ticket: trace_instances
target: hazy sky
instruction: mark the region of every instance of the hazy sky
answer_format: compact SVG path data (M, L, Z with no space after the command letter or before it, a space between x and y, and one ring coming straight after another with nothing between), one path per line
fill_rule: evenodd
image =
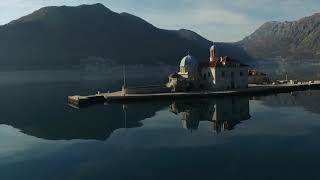
M128 12L143 18L160 28L169 29L177 29L184 28L193 30L207 38L213 41L238 41L251 33L266 21L276 20L281 21L298 19L305 16L308 16L320 11L320 0L0 0L0 24L5 24L10 21L32 12L44 6L68 5L91 4L100 2L112 10L118 12Z

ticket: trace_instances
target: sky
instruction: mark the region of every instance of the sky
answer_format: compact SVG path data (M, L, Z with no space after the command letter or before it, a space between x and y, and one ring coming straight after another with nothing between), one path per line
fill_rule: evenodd
M88 4L101 3L110 9L116 12L127 12L143 18L152 24L160 28L176 30L179 29L189 29L198 33L208 39L215 42L233 42L238 41L249 35L260 26L267 21L288 21L297 20L303 17L311 15L320 11L320 0L0 0L0 24L5 24L13 20L30 13L44 6L62 6L60 5L74 6L82 4Z

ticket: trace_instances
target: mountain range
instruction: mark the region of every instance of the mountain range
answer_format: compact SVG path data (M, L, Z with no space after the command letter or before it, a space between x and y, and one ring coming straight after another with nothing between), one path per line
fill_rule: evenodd
M240 42L236 43L245 49L248 53L256 58L266 58L264 59L273 58L278 58L291 59L295 58L300 59L315 59L320 57L320 12L311 16L303 18L299 20L290 22L281 22L273 21L265 23L252 34L245 38Z
M26 16L20 18L0 27L0 65L16 65L26 66L34 64L39 65L77 65L82 59L98 58L120 64L170 64L175 65L179 64L181 58L187 55L188 51L201 60L207 60L209 56L209 48L213 43L192 31L184 29L178 30L166 30L158 28L138 17L127 13L117 13L112 11L101 4L94 4L92 5L82 5L75 7L60 6L44 7ZM221 52L238 58L243 61L248 62L253 60L240 46L226 43L218 43L221 48Z
M57 65L77 65L83 61L88 62L92 59L97 59L118 64L159 64L178 65L181 58L189 52L201 61L207 61L209 56L209 48L213 43L196 33L187 29L173 30L166 30L158 28L138 17L127 13L115 13L100 3L91 5L81 5L76 7L60 6L45 7L0 27L0 65L24 66L37 65L44 65L48 66ZM291 22L268 22L264 24L252 34L237 43L215 43L221 56L229 56L247 64L253 64L258 59L281 58L291 59L296 58L320 58L320 13Z

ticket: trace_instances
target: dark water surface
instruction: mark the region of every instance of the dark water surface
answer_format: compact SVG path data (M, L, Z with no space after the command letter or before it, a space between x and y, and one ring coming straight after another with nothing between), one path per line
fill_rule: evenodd
M56 71L7 71L0 72L1 101L0 106L0 180L48 180L81 179L85 180L152 179L320 179L319 169L320 161L320 91L310 91L264 97L242 97L148 102L123 105L119 104L94 106L79 110L68 106L66 99L68 95L92 93L99 90L117 89L121 84L119 79L111 79L106 75L89 76L77 71L54 70Z

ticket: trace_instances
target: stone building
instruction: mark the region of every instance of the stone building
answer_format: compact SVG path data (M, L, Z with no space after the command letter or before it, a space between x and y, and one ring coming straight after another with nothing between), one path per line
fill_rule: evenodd
M194 57L189 54L181 60L180 67L180 72L169 75L169 82L167 83L167 87L171 88L173 92L181 91L200 90L227 90L244 88L248 88L248 66L226 56L224 57L219 57L217 54L217 48L213 45L210 49L210 59L208 62L200 63Z
M271 82L270 78L267 75L267 74L260 72L256 70L249 70L249 75L248 80L250 84L267 84Z

